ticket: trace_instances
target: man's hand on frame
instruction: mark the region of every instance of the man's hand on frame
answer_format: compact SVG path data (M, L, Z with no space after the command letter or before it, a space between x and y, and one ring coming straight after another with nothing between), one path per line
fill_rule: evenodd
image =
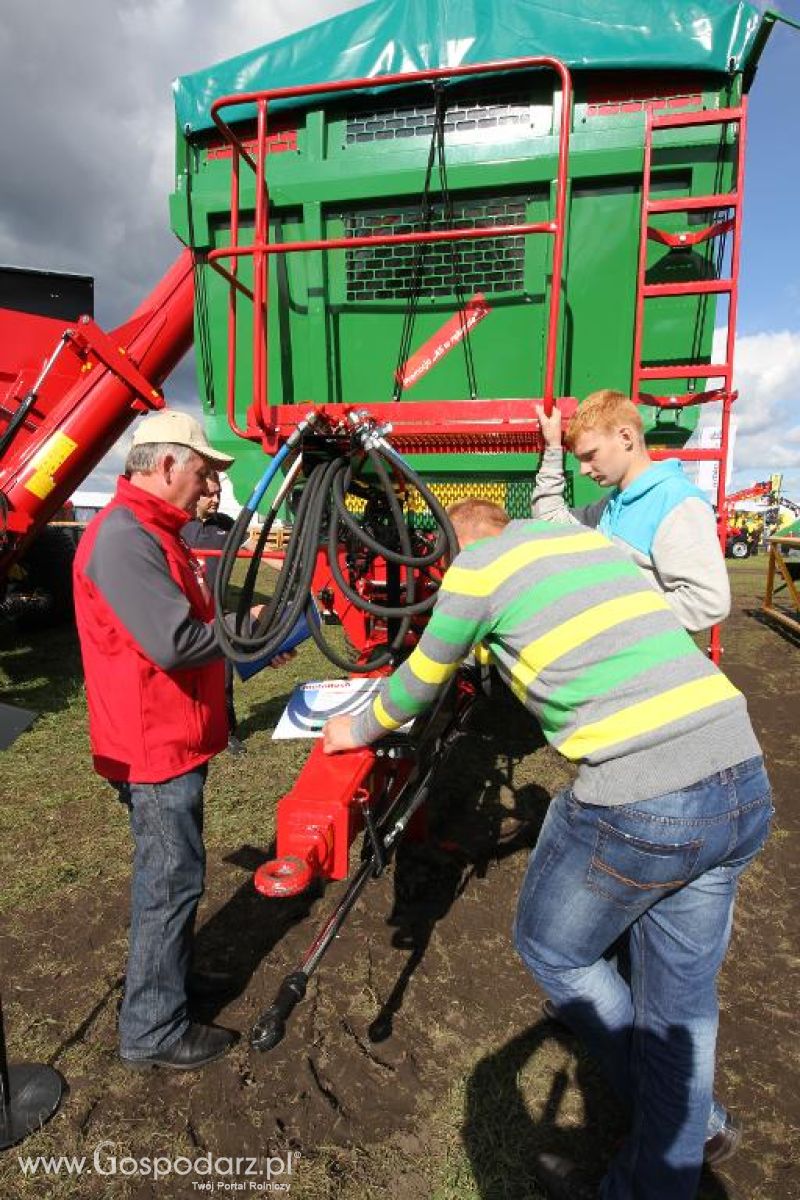
M333 754L358 748L358 743L354 740L352 732L352 717L347 715L340 715L332 718L325 723L323 730L323 749L325 754Z

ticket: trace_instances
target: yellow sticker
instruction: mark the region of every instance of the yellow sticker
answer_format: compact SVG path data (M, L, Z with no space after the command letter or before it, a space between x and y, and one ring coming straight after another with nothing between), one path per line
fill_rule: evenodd
M40 499L44 499L55 488L55 482L53 478L44 472L36 471L25 483L25 488Z
M55 474L59 468L72 454L77 448L77 444L63 432L57 430L44 444L31 459L30 465L34 472L23 486L38 498L43 499L55 488Z

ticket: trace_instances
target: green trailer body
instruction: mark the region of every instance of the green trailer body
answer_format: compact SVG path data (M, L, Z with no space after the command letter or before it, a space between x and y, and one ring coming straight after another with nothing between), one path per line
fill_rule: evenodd
M707 0L702 5L654 2L637 6L636 28L614 18L614 5L573 4L551 29L543 5L515 3L508 9L476 0L444 18L444 5L380 1L177 83L177 187L171 199L172 227L181 239L198 250L195 341L199 385L209 435L216 446L237 456L231 475L241 501L265 467L262 449L233 435L226 418L229 287L203 260L203 252L229 243L231 155L208 116L209 102L222 95L414 68L532 54L561 56L573 73L575 92L569 160L569 199L556 393L581 399L599 387L631 390L646 107L655 100L667 111L726 108L740 103L766 36L766 23L752 6ZM270 241L302 241L419 229L435 102L429 85L323 97L270 110L270 148L265 167L269 192ZM272 256L268 282L269 404L343 403L369 407L391 399L414 265L414 246L392 245ZM447 174L456 224L490 225L548 221L553 213L560 97L553 73L540 70L448 84L444 128ZM434 339L458 309L456 277L463 297L483 296L486 311L469 336L480 398L541 397L552 239L535 236L458 243L455 255L442 243L426 247L411 351ZM652 194L659 196L705 196L727 192L735 185L736 125L712 125L663 130L653 153ZM528 515L536 455L505 454L415 455L411 462L450 499L456 491L477 491L504 501L513 516ZM713 294L653 298L648 303L641 359L650 363L710 362L722 300ZM716 279L728 269L718 239L679 249L648 242L647 282ZM403 392L403 401L455 401L469 398L465 354L456 345ZM243 425L252 396L252 307L237 304L236 414ZM643 410L651 442L682 447L697 422L698 408ZM254 176L241 171L240 241L254 225ZM677 232L709 225L713 213L664 213L659 227ZM600 495L567 461L572 501L583 505ZM689 391L697 380L668 379L648 386L655 395ZM444 227L445 215L436 169L432 181L433 228ZM235 109L240 137L254 136L252 109ZM241 282L252 281L251 259L240 264ZM607 13L607 21L586 22L590 10Z

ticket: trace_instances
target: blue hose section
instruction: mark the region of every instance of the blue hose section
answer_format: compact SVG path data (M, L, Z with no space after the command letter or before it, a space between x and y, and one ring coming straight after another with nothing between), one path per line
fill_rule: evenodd
M272 460L267 469L256 486L245 507L251 512L255 512L271 482L281 465L293 447L287 442L281 448Z

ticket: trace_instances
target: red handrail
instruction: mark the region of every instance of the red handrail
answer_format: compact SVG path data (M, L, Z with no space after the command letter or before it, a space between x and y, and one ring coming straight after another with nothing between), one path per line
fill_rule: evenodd
M254 409L263 427L269 424L267 385L268 344L267 331L267 267L270 255L379 245L427 243L483 238L547 234L553 237L552 267L543 386L544 410L551 413L554 401L563 279L563 268L567 204L569 143L573 93L571 75L562 61L545 55L443 68L264 90L221 97L212 103L210 114L224 140L232 146L231 207L231 245L210 251L207 262L230 283L227 412L232 429L241 436L254 436L237 425L235 411L236 302L240 290L254 302L253 358ZM554 220L531 224L329 239L277 244L269 244L269 193L264 172L269 102L274 101L413 84L476 75L504 73L535 68L552 69L560 79L561 93L555 214ZM242 158L255 173L257 182L254 240L250 247L239 244L239 163ZM251 104L257 107L257 143L255 160L239 137L220 115L223 109ZM238 260L246 256L254 259L254 279L252 293L237 277ZM223 265L223 260L230 260L230 268Z

